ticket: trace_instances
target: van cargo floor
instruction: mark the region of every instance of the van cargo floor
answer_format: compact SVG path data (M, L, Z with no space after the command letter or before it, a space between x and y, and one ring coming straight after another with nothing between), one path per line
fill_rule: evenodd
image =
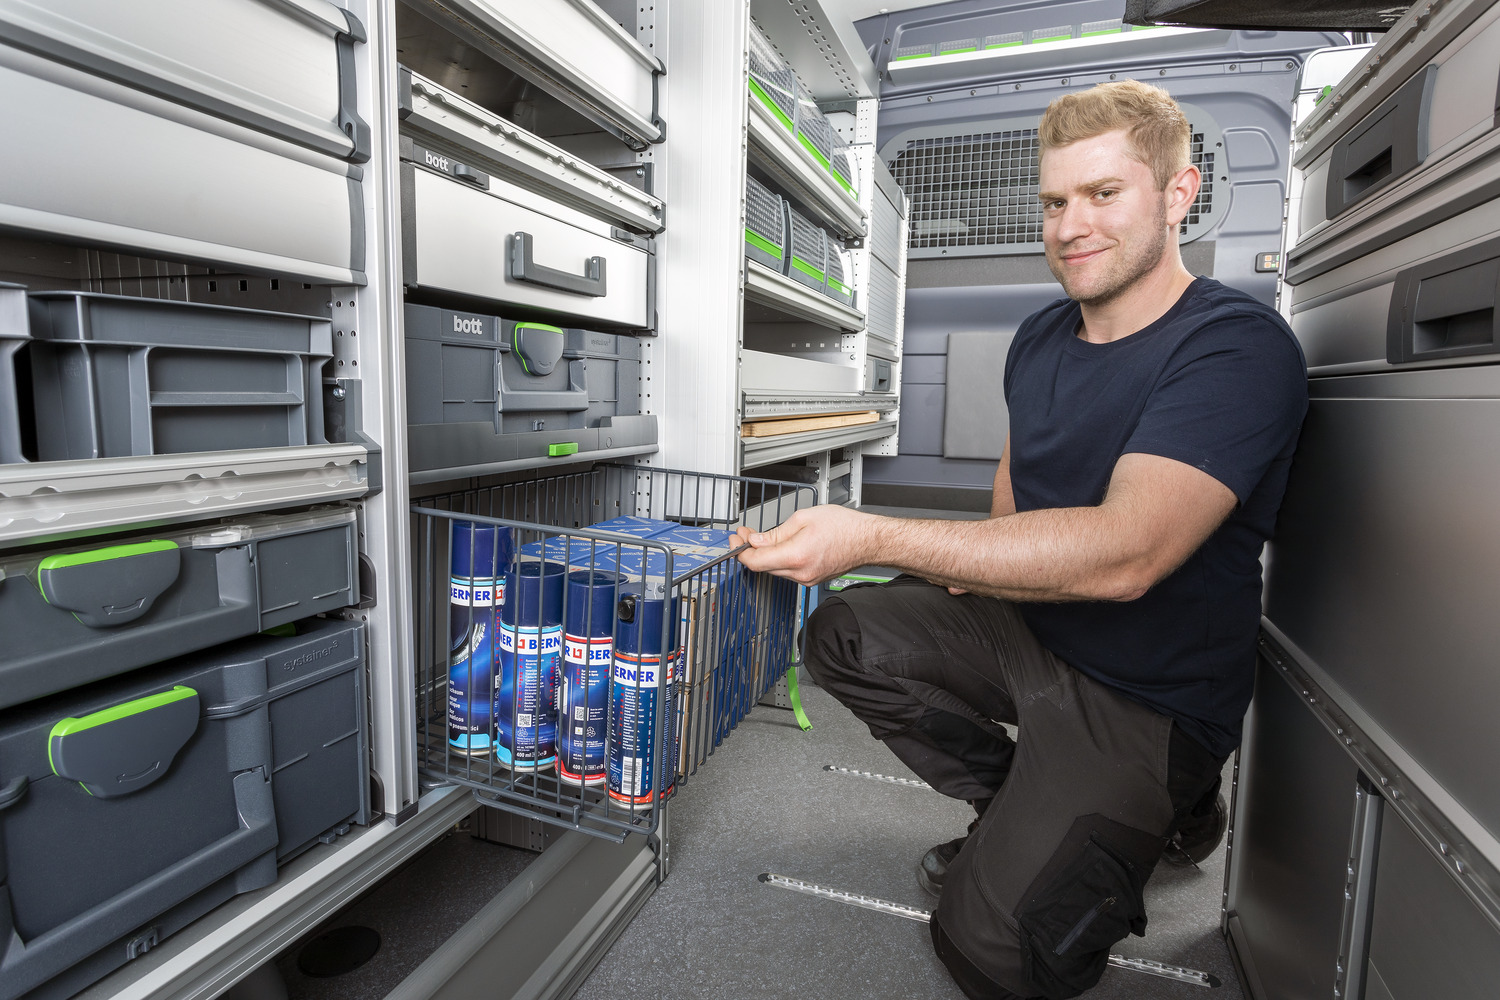
M756 880L765 871L927 910L936 902L916 884L915 863L931 845L961 835L972 814L967 805L922 788L825 771L825 765L911 778L912 774L841 705L802 676L803 702L814 728L802 733L789 711L759 706L730 734L711 760L680 790L671 811L671 873L576 994L579 1000L699 1000L706 997L963 998L932 951L927 927L922 923L774 887ZM1149 923L1146 938L1129 938L1114 949L1121 954L1200 969L1224 982L1216 991L1110 967L1090 998L1145 1000L1239 1000L1241 994L1219 924L1224 855L1223 847L1198 870L1160 865L1147 888Z

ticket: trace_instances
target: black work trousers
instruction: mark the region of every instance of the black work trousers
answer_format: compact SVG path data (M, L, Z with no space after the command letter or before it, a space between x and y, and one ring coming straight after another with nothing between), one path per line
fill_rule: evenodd
M1114 943L1145 928L1143 888L1176 825L1205 794L1215 794L1223 760L1174 728L1172 720L1077 672L1040 645L1010 601L954 594L911 576L884 585L853 587L824 602L807 623L806 664L817 682L847 706L917 774L943 794L989 805L947 873L931 927L936 951L968 997L990 1000L1074 997L1099 981ZM1017 725L1019 737L1013 741L1000 723Z

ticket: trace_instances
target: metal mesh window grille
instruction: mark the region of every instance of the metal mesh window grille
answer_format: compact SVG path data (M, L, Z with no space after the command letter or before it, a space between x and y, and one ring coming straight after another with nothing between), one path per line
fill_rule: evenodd
M1039 253L1042 249L1042 213L1038 198L1039 170L1037 129L1031 128L973 134L912 139L889 164L891 174L911 199L909 247L914 250L966 247L994 248L1003 253ZM1194 131L1191 137L1191 161L1202 171L1202 187L1180 230L1184 235L1212 212L1215 155L1207 146L1204 132Z

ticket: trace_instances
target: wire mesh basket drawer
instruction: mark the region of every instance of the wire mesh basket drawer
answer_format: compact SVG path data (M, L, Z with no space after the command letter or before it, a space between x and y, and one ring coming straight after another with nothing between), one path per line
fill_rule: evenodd
M786 672L803 589L788 581L746 571L735 557L737 526L766 530L816 499L813 488L786 483L610 464L584 472L453 493L417 501L412 510L417 606L417 752L419 769L429 777L469 786L485 804L613 839L656 830L659 806L696 772L730 731Z

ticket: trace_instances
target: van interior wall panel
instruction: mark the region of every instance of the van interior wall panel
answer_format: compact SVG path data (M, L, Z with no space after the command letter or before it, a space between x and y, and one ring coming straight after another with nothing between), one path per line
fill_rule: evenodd
M883 76L877 148L889 165L912 143L1007 131L1019 123L1031 129L1053 97L1117 78L1137 78L1163 87L1204 121L1192 123L1207 138L1199 155L1211 193L1205 227L1188 225L1190 240L1182 244L1185 266L1274 303L1276 275L1256 269L1260 255L1278 252L1288 169L1289 109L1303 53L1347 40L1331 33L1205 31L1120 43L1119 4L1104 0L1042 7L1021 2L967 1L880 15L858 24ZM909 263L902 382L902 431L898 456L866 460L866 483L989 488L995 464L941 422L955 411L947 378L925 361L946 358L949 334L988 335L1007 341L1030 312L1063 295L1029 231L1001 235L992 252L960 236L951 252L926 249ZM941 185L965 185L958 158L931 157L931 184L908 178L915 248L921 237L923 198L951 197L956 205L995 201L976 218L1015 214L1034 193L1016 185L1037 168L1018 162L1011 169L997 139L989 155L1001 157L989 173L971 170L973 184L999 186L940 192ZM904 83L900 70L926 57L936 60L918 83ZM945 56L944 42L972 37L979 55ZM1004 349L993 352L992 385L1002 384ZM1034 37L1070 21L1070 39ZM982 58L989 50L1027 54L1010 69L1009 56ZM1053 66L1036 62L1050 46L1059 46Z

